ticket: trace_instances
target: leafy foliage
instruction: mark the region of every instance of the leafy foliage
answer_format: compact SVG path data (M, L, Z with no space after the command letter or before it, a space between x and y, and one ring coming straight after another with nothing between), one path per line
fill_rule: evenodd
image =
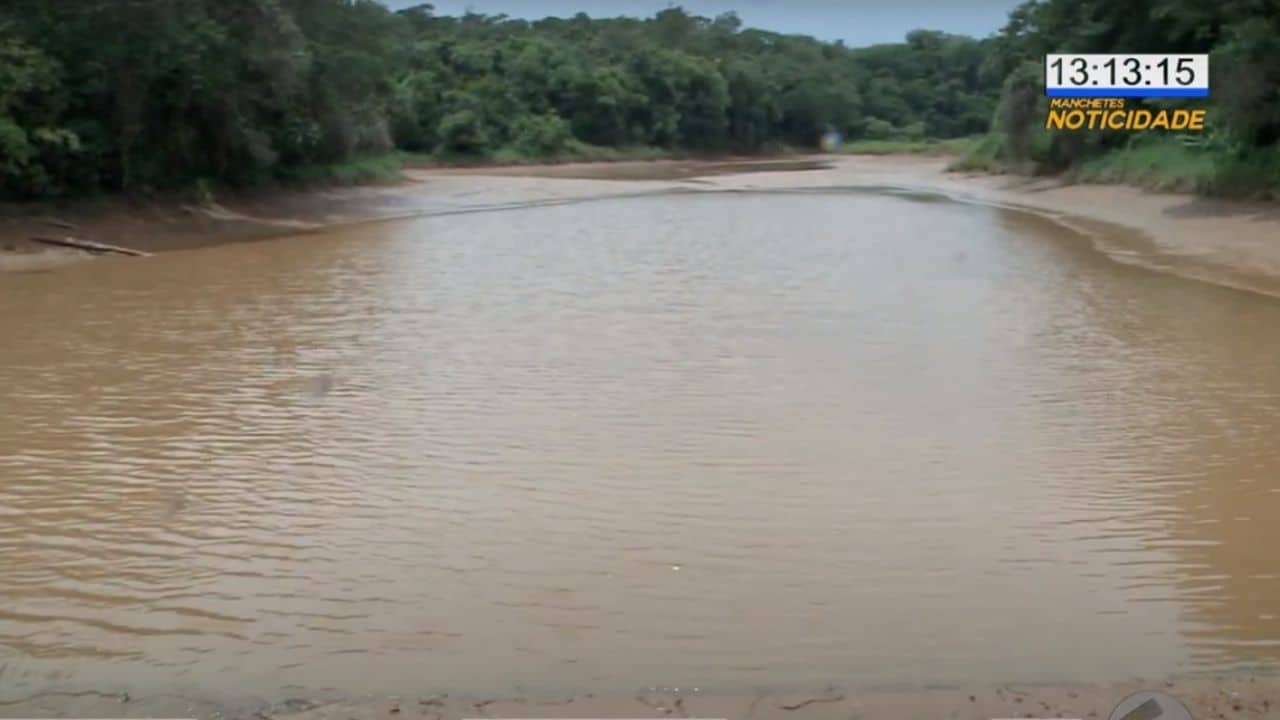
M1272 0L1130 0L1120 3L1103 0L1031 0L1014 9L1001 33L990 40L985 72L1006 76L993 126L996 142L981 144L961 166L1040 171L1069 170L1080 179L1115 180L1201 192L1274 193L1280 189L1280 166L1274 160L1280 153L1280 7ZM1081 133L1043 130L1043 84L1039 63L1049 52L1146 52L1211 53L1212 91L1207 137L1193 146L1170 137L1157 141L1121 131ZM1146 100L1151 107L1176 107L1188 101Z
M368 159L396 150L460 159L525 161L557 157L609 157L660 152L752 152L778 147L813 147L830 130L856 141L895 142L961 138L991 131L992 140L975 144L970 166L1054 171L1073 168L1109 153L1122 152L1142 166L1156 150L1133 151L1126 133L1053 133L1043 129L1042 56L1048 52L1211 52L1215 71L1211 138L1199 151L1222 160L1222 168L1208 173L1197 160L1197 177L1228 177L1233 186L1275 181L1273 152L1280 140L1280 14L1273 0L1031 0L1014 9L1002 31L983 41L921 29L900 42L855 49L804 37L744 28L732 12L708 19L671 7L648 19L571 17L530 21L476 14L443 18L427 4L394 13L374 0L8 0L0 6L0 199L262 183L282 178L377 177L388 169Z
M777 146L813 146L831 129L853 137L964 136L985 130L999 84L978 74L985 54L981 41L920 30L902 43L857 50L804 37L743 29L735 14L706 19L672 7L649 19L551 18L535 22L486 15L437 16L428 4L395 13L371 0L9 0L0 7L0 198L33 198L110 191L143 192L179 187L259 183L276 179L366 176L367 158L395 149L460 159L610 156L592 146L633 154L640 147L672 152L754 151Z

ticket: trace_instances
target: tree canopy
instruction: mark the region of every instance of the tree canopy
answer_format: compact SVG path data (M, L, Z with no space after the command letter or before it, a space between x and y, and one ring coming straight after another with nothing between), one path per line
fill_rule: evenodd
M783 146L812 147L830 130L852 138L951 138L994 131L1002 153L1060 166L1127 141L1114 133L1067 137L1043 132L1038 66L1046 52L1212 52L1214 81L1215 141L1239 154L1280 142L1280 7L1275 0L1031 0L1013 10L1004 29L983 40L918 29L899 42L855 49L806 37L745 28L733 12L708 19L673 7L646 19L570 17L531 21L491 15L438 16L429 4L394 12L372 0L9 0L0 7L0 198L23 199L178 188L201 182L241 185L272 181L300 168L401 150L447 158L552 157L595 147L746 153Z
M1254 165L1253 186L1273 186L1280 181L1280 162L1274 162L1280 135L1280 2L1273 0L1176 0L1032 0L1014 8L1005 27L988 42L987 72L1006 78L994 127L1001 144L1000 150L1008 159L1025 161L1047 169L1061 169L1134 142L1134 135L1122 132L1051 132L1044 129L1044 104L1041 62L1045 53L1209 53L1211 77L1210 125L1206 144L1225 167L1241 168L1238 159ZM1144 104L1164 107L1203 101L1147 100Z
M904 134L951 136L985 131L999 85L981 76L983 42L926 31L915 32L903 43L856 50L804 37L744 29L734 13L706 19L673 7L650 18L520 20L491 15L437 16L428 4L393 13L373 0L8 0L0 10L0 197L21 198L170 188L202 180L230 184L265 182L292 168L400 149L449 157L488 157L503 151L524 156L555 156L582 145L697 151L754 151L778 145L815 146L823 132L835 130L853 137Z

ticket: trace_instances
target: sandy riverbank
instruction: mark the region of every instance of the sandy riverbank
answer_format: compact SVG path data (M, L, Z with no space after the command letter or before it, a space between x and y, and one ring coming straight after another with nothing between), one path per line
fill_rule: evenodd
M498 167L470 167L405 170L402 183L303 190L284 190L223 195L205 206L176 200L145 202L111 199L76 202L62 207L54 204L0 206L0 255L13 264L15 257L46 253L75 258L76 253L29 241L34 237L73 237L149 252L160 252L265 238L347 223L480 209L492 206L632 192L652 191L689 178L773 170L795 171L825 166L822 159L787 158L755 160L735 159L719 161L675 160ZM572 181L545 187L529 187L519 183L494 186L486 177L531 178L558 178ZM588 183L584 180L605 180L609 183Z
M434 696L331 703L279 711L273 716L295 720L371 720L375 718L405 716L447 720L466 718L720 718L738 720L761 718L786 718L798 720L988 720L994 718L1056 718L1105 719L1124 699L1137 692L1156 690L1181 702L1197 718L1225 720L1280 717L1280 679L1256 677L1203 678L1158 682L1136 681L1105 686L1048 687L1000 687L977 689L916 689L858 691L829 688L809 693L763 693L739 696L704 695L687 690L644 691L631 698L598 698L591 695L546 701L494 698L457 698Z
M960 201L995 205L1044 215L1088 235L1101 249L1116 259L1211 282L1280 296L1280 205L1214 199L1182 194L1153 192L1126 186L1068 185L1054 179L947 172L948 158L913 156L826 156L823 168L796 170L779 166L775 172L732 173L719 170L713 175L692 177L674 185L709 191L814 191L862 189L935 193ZM543 170L523 168L503 173L508 193L552 187L572 179L598 178L603 168L567 165ZM558 183L547 184L544 177L560 177ZM499 181L490 172L489 184Z
M1221 200L1182 194L1154 192L1127 186L1097 185L1066 185L1057 180L945 172L947 160L934 158L857 156L837 159L830 169L806 174L805 178L753 177L742 184L767 189L783 181L787 187L830 186L880 186L940 193L957 200L1000 205L1041 214L1090 233L1113 258L1205 280L1280 296L1280 204Z
M323 698L303 694L281 702L266 704L194 701L175 694L147 699L96 693L53 694L0 705L0 718L75 717L145 718L150 717L186 717L214 720L387 720L395 719L460 720L466 718L717 718L732 720L783 718L790 720L990 720L994 718L1069 718L1106 720L1117 706L1134 693L1156 691L1180 701L1199 720L1251 720L1280 717L1280 677L1273 675L1192 676L1169 680L1133 680L1105 685L1010 685L982 687L863 689L828 687L806 692L760 692L726 695L690 688L646 688L626 696L607 696L588 693L568 696L510 695L475 695L431 692L387 697Z
M70 235L151 252L173 250L301 232L336 224L578 201L612 196L680 191L760 191L881 188L941 193L957 200L1001 205L1044 214L1088 231L1117 260L1135 262L1205 280L1280 295L1280 206L1273 203L1248 203L1152 192L1124 186L1064 185L1055 180L947 173L947 159L912 156L824 156L752 161L668 161L570 164L538 166L406 170L403 184L220 197L214 205L201 207L177 203L141 205L106 202L56 209L12 208L0 218L0 267L23 268L31 264L30 252L44 249L25 240L34 235ZM40 255L71 260L78 255L64 251Z

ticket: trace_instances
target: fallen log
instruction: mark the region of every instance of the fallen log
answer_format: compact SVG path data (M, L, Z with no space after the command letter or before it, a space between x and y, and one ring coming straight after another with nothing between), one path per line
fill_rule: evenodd
M35 242L57 246L74 248L97 254L110 253L142 257L149 256L150 253L129 248L68 237L58 238L36 236L29 238Z

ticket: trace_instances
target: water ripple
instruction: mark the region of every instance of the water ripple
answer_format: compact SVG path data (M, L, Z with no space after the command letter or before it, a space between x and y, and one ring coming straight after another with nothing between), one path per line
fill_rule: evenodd
M166 690L192 676L210 693L271 695L286 686L374 691L494 689L493 677L527 687L574 689L587 665L594 683L627 689L679 681L738 690L767 677L772 684L1086 680L1280 660L1279 463L1273 440L1280 428L1280 305L1260 297L1187 282L1110 261L1072 231L1011 211L827 189L820 192L704 194L514 205L280 239L1 279L0 350L0 642L24 692L64 685Z

